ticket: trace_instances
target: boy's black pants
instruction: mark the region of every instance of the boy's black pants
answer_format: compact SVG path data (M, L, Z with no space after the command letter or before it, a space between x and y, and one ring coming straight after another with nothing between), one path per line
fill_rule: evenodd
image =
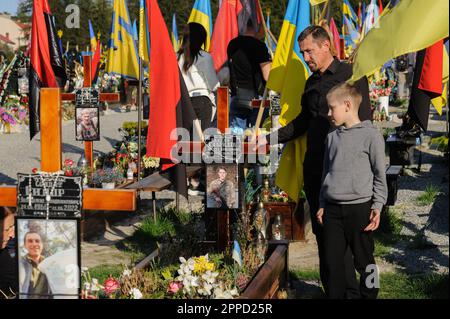
M310 209L310 213L312 228L312 230L315 235L318 248L319 259L320 277L325 292L328 296L328 278L329 278L325 261L325 253L323 235L323 227L317 222L316 215L319 208L319 197L321 186L321 180L322 176L319 174L312 174L304 170L304 188L306 196ZM347 248L344 259L345 267L345 288L346 292L345 297L347 299L359 299L360 297L359 286L356 277L355 269L353 261L353 256L350 248Z
M325 260L328 278L328 294L329 298L338 299L345 298L346 287L344 257L348 246L350 247L353 254L355 267L360 275L360 289L361 297L367 299L376 299L378 292L378 288L372 285L379 280L374 280L378 275L375 271L375 260L373 255L374 249L373 233L363 231L370 224L370 218L371 202L349 205L340 205L327 203L324 213L323 220L324 224L323 229L323 236ZM369 275L368 283L365 282Z

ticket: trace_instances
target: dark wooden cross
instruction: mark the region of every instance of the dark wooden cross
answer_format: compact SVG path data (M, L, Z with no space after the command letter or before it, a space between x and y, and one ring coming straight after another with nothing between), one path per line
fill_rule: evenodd
M229 244L231 240L230 229L230 210L226 210L218 209L216 215L216 227L217 231L216 244L219 251L223 251ZM228 87L220 87L217 92L217 127L220 133L225 134L229 126L229 91ZM255 144L244 142L242 155L261 154L268 154L270 151L270 145L259 146L259 147L255 149ZM194 142L186 143L180 142L179 145L184 153L202 153L205 146L204 142ZM259 108L262 103L260 100L252 100L252 108ZM270 105L270 101L266 100L263 106L268 108ZM240 169L239 175L243 173L243 169ZM239 194L240 197L245 195ZM246 207L242 207L242 209L246 209Z
M59 88L43 88L40 93L41 113L40 112L41 126L41 171L50 172L56 172L62 170L62 113L61 104L62 100L75 100L75 94L62 94ZM90 210L113 211L136 211L136 190L114 190L92 189L88 188L83 190L83 210ZM0 187L0 207L17 207L17 186ZM84 57L85 71L85 86L90 85L91 79L90 57ZM85 152L92 168L92 142L86 142ZM100 98L101 101L117 101L117 94L103 94Z

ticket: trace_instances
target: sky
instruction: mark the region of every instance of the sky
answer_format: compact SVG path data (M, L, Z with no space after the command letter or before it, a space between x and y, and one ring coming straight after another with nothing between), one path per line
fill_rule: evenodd
M18 5L20 1L21 0L0 0L0 11L1 13L5 11L11 14L15 15L17 10Z

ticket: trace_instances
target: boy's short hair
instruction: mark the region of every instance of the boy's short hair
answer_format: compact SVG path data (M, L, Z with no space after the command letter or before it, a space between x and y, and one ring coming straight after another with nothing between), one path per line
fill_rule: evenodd
M349 100L355 109L358 110L362 102L362 96L358 89L353 85L345 82L337 85L332 88L328 93L326 97L328 102L332 98L336 99L338 102L342 103L346 100Z

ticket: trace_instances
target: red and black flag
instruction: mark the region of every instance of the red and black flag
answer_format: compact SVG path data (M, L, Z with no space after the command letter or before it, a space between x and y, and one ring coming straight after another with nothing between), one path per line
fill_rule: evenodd
M30 51L31 66L29 83L30 87L29 111L30 117L30 140L40 131L40 89L43 87L64 87L67 78L60 50L58 44L58 38L56 30L49 5L47 0L34 0L33 5L31 46Z
M176 192L187 197L186 173L185 165L181 164L173 166L172 157L172 150L176 145L178 141L171 138L172 131L184 128L190 131L196 116L190 101L189 94L178 66L177 58L164 20L156 0L146 0L148 10L146 14L149 27L150 39L150 61L151 65L150 80L150 90L151 90L149 123L147 139L147 156L160 158L163 164L163 170L168 173Z
M413 121L417 124L425 131L427 131L431 100L442 95L443 56L443 40L440 40L432 46L417 53L410 102L408 110L408 113Z

